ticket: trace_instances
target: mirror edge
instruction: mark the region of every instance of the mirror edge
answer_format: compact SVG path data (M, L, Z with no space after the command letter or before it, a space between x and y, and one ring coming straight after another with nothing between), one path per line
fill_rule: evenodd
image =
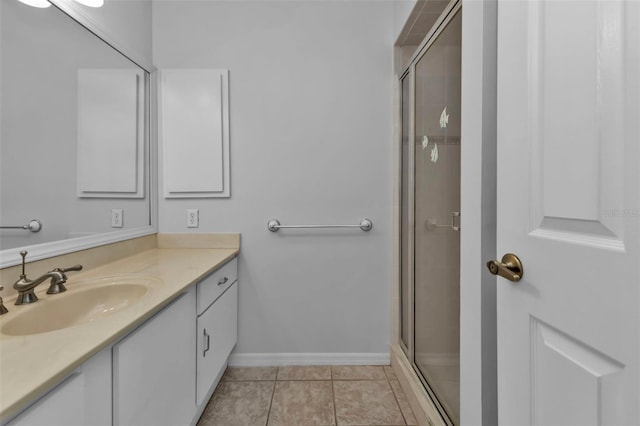
M118 39L102 26L76 2L72 0L47 0L54 6L59 9L99 38L133 62L151 74L157 70L150 59L141 54L134 48L117 41Z
M49 0L52 4L113 48L149 73L149 109L148 113L149 125L149 169L147 175L149 181L150 225L127 230L104 233L90 236L74 238L8 249L0 249L0 269L21 264L20 250L29 249L29 261L35 261L122 241L158 233L158 196L157 192L158 184L157 161L158 157L157 146L157 69L149 60L130 48L114 41L115 39L77 5L69 0Z
M28 260L30 262L57 256L113 243L158 233L153 225L123 231L111 232L84 237L80 237L14 248L1 250L0 268L4 268L21 264L21 260L20 251L26 249L29 251Z

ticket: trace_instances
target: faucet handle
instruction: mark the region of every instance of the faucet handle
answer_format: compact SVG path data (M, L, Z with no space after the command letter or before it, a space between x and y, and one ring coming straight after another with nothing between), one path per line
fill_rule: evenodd
M79 264L66 268L57 268L53 270L63 273L65 273L71 271L81 271L83 268L83 266Z
M29 253L25 250L24 250L20 252L20 254L22 257L22 272L20 278L25 279L26 277L25 269L26 255Z
M64 284L67 280L66 272L73 271L79 271L83 269L83 265L78 264L67 268L56 268L51 271L56 272L60 274L60 279L52 279L49 289L47 290L47 294L58 294L66 291Z
M25 250L24 250L19 253L22 257L22 270L21 274L19 278L14 284L14 288L18 289L17 288L17 286L24 285L28 284L32 282L32 280L28 279L26 275L25 268L25 261L26 255L29 253Z

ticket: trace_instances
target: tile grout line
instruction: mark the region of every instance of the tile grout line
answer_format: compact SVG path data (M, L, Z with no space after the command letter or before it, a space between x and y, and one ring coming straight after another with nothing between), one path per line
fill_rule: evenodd
M332 386L332 392L334 407L334 415L335 425L338 426L337 410L337 406L335 390L335 381L333 369L333 365L331 365L330 368L330 374Z
M332 394L334 409L334 421L336 426L338 426L337 413L337 406L336 401L334 384L333 375L333 370L332 366L330 366L330 370L331 386Z
M268 426L270 418L271 408L272 410L273 401L275 393L275 390L277 382L277 378L279 370L279 367L276 367L276 374L273 383L272 393L271 397L266 421L265 426Z
M398 396L397 396L394 388L391 384L391 381L388 376L386 371L384 371L384 367L383 366L383 371L384 373L395 400L405 425L409 425L408 424L405 414L401 408Z

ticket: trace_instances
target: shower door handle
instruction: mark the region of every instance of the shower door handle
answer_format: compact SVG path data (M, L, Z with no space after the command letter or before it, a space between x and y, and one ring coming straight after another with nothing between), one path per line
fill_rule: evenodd
M523 275L523 267L521 261L515 254L507 253L502 257L501 261L491 260L487 262L487 266L490 272L494 275L498 275L511 281L516 282L520 281Z
M456 225L455 217L460 218L461 215L460 212L451 212L450 224L444 225L438 224L436 220L431 218L425 221L425 226L426 230L431 231L436 229L441 228L451 229L455 231L460 231L460 224Z
M455 231L460 231L460 227L458 224L456 227L455 222L455 218L458 217L459 219L460 215L460 212L454 212L456 211L452 212L451 213L451 228Z

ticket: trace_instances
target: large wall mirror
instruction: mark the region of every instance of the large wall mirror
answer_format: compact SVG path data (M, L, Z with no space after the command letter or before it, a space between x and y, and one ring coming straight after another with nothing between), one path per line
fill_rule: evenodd
M57 7L35 8L15 0L2 0L0 7L0 221L0 267L18 264L20 250L28 247L30 260L42 258L155 232L152 207L155 198L151 189L150 95L150 69L144 69ZM6 227L26 225L35 218L43 224L38 232Z

